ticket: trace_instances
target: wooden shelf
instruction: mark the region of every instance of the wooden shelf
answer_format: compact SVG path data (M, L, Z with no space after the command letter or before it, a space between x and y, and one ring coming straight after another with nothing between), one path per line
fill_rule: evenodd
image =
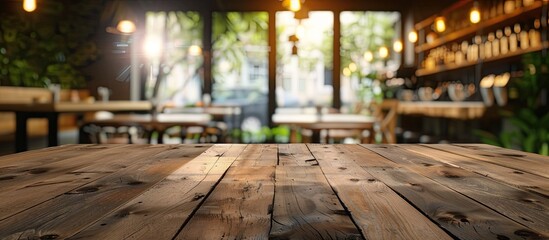
M543 3L539 1L537 1L530 6L521 8L516 10L512 13L498 16L479 23L456 31L436 39L431 43L427 43L420 45L415 48L416 53L420 53L459 39L468 35L476 33L479 29L483 29L491 27L505 22L508 20L516 18L525 15L531 14L537 10L541 10Z
M519 49L519 50L487 59L474 62L467 62L463 64L457 65L459 64L449 64L441 66L437 66L436 68L432 69L418 69L416 72L416 76L420 77L425 76L431 75L446 71L459 69L468 67L473 66L480 63L484 63L497 61L510 58L524 54L532 52L536 52L548 47L549 43L546 42L537 47L533 47L526 49Z

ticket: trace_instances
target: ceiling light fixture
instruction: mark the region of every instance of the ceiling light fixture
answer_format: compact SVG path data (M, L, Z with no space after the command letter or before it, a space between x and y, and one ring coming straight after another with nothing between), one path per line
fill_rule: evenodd
M130 20L122 20L117 24L116 28L120 33L125 34L130 34L136 31L136 26L134 22Z
M296 12L298 12L301 8L302 3L301 0L283 0L282 2L282 6L286 8L291 11Z
M23 3L23 9L28 12L32 12L36 10L36 0L24 0Z
M470 15L470 19L471 23L475 24L480 22L481 18L480 9L479 11L478 3L479 2L475 1L473 7L471 8Z

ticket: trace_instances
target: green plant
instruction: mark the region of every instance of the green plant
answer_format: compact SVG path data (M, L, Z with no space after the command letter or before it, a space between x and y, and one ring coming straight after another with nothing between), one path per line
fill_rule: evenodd
M502 131L497 135L484 131L478 130L475 132L481 139L485 143L499 146L507 148L516 148L524 151L538 153L542 155L549 155L549 112L547 108L540 100L542 95L549 87L549 58L543 56L542 53L533 53L529 54L525 54L522 59L524 75L520 78L514 79L510 91L514 93L510 95L516 95L515 104L512 108L517 108L513 111L500 111L500 115L509 121L511 127Z
M27 13L22 11L3 13L0 23L0 85L26 86L31 87L44 87L47 82L60 84L62 88L80 88L85 86L85 77L81 70L86 66L98 58L98 50L96 44L92 41L92 37L98 27L100 15L104 1L95 0L70 1L66 0L49 0L43 2L35 12Z

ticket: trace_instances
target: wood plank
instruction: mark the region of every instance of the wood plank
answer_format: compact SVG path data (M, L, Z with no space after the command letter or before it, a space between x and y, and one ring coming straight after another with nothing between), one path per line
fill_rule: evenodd
M60 146L44 148L36 150L32 150L8 155L0 156L0 175L9 172L20 171L20 168L26 166L35 166L54 162L82 154L78 151L74 151L75 148L84 151L97 151L110 148L109 146L97 145L83 145L69 144Z
M547 169L547 165L549 165L548 157L544 157L540 155L505 149L496 150L496 152L486 145L434 145L431 147L479 160L480 161L484 161L492 164L515 169L521 171L541 176L545 178L549 178L549 172Z
M141 159L130 159L136 160L136 164L128 166L108 175L40 204L0 222L0 236L4 236L8 239L15 238L45 239L58 238L65 238L73 235L98 219L139 195L156 184L177 169L204 151L208 147L204 146L180 145L162 145L168 149L158 154L151 154L144 148L133 150L141 155ZM95 158L92 154L87 157Z
M525 228L523 226L509 219L487 207L461 194L426 177L401 166L375 153L356 145L347 145L336 147L347 156L351 158L378 180L389 186L392 190L397 192L409 202L419 209L434 222L438 224L454 236L460 239L508 239L520 237L514 234Z
M461 152L456 152L456 154L448 152L447 145L437 145L402 145L403 148L414 152L429 156L438 156L437 160L439 160L445 163L459 167L485 176L517 187L549 197L549 179L537 175L498 165L492 164L488 162L465 156L458 154Z
M549 164L549 156L544 156L539 154L521 151L517 150L498 147L486 144L453 144L453 146L457 146L471 150L477 150L483 152L479 154L486 154L486 152L495 153L496 155L508 157L515 159L524 159L542 163Z
M245 167L273 166L277 165L278 157L278 150L277 145L273 144L258 144L254 145L249 145L240 155L236 161L234 162L232 166Z
M246 149L229 169L226 174L210 195L206 199L204 203L196 212L175 239L267 239L269 235L274 194L275 165L277 164L277 150L276 145L248 145Z
M170 239L174 237L184 223L189 217L204 200L204 196L208 195L228 168L244 149L246 145L215 145L174 172L155 186L142 194L121 206L76 235L71 238L120 239L128 238L141 239Z
M151 154L160 152L170 149L167 147L130 145L132 146L114 145L104 150L96 151L83 150L80 148L73 148L73 150L79 153L78 156L57 161L50 164L44 164L39 167L34 166L20 169L19 172L26 174L21 174L11 181L5 181L2 185L2 193L3 197L0 201L0 219L4 219L17 213L63 194L73 189L112 173L118 169L122 169L140 159L140 152L135 151L144 149Z
M0 171L10 172L9 174L1 177L5 181L0 181L0 188L5 192L14 189L24 188L29 185L40 182L47 179L51 179L56 176L63 175L74 170L76 168L81 168L93 163L95 160L85 157L81 157L85 154L94 154L98 156L101 161L104 157L117 152L124 146L120 145L90 146L79 147L74 145L67 147L58 147L44 149L43 154L40 150L27 154L16 154L11 158L6 158L5 164Z
M366 239L452 239L445 232L418 211L382 182L376 181L374 177L363 169L350 157L333 145L319 145L313 144L308 146L318 162L328 181L358 226L361 230Z
M309 166L313 165L318 164L315 158L314 158L305 144L280 144L278 147L278 151L279 165L284 166Z
M530 228L520 232L522 234L533 237L549 237L549 212L547 208L549 205L549 199L536 194L513 187L482 175L471 172L464 169L449 165L438 160L439 156L426 156L409 151L396 145L363 145L367 148L400 165L427 177L468 197L527 227Z
M326 180L322 172L318 166L278 166L276 170L275 198L274 202L272 228L271 227L270 238L279 239L362 239L360 232L349 217L349 213L341 205L337 197Z

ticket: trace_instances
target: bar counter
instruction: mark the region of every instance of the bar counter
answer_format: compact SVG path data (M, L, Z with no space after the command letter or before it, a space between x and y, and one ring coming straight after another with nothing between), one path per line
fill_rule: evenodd
M217 144L213 145L67 145L26 152L0 157L0 239L310 239L546 239L549 235L549 157L480 144L436 145L330 145L315 144L245 145Z

